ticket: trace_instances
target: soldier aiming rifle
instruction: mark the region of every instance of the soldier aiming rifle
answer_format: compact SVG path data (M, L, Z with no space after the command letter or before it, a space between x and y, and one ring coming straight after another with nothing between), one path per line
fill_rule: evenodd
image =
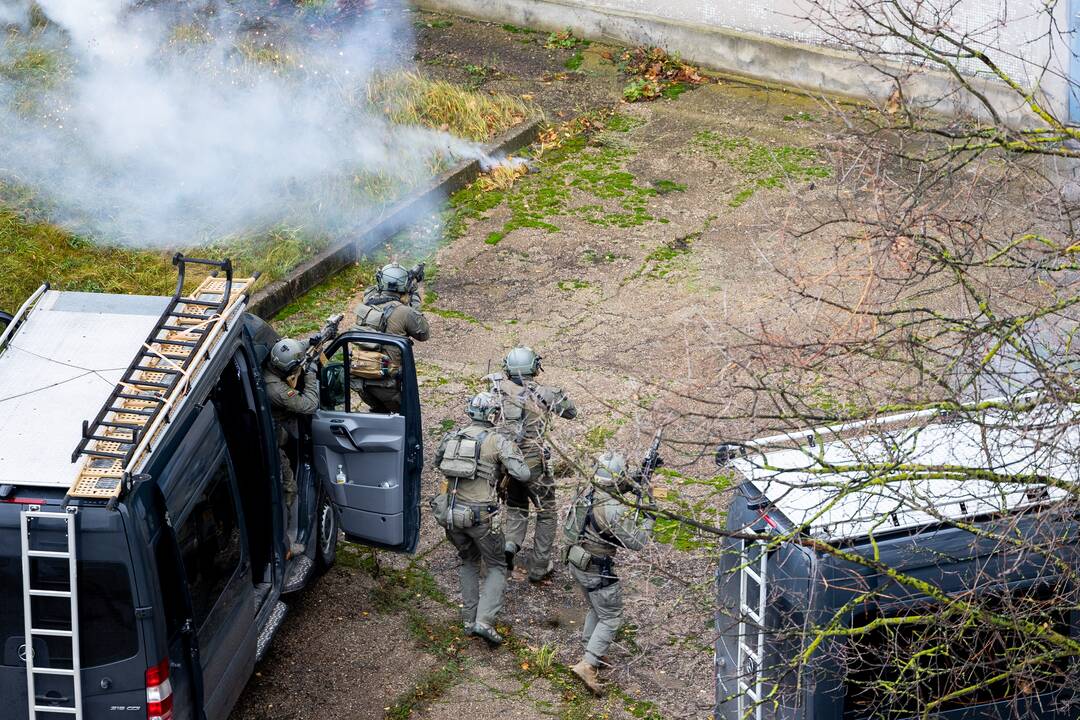
M322 330L308 339L308 347L304 354L301 362L297 367L286 379L289 386L295 389L303 373L317 361L321 364L326 364L326 359L323 351L327 344L337 337L340 323L343 318L343 314L337 314L327 319Z
M363 302L356 309L357 322L354 329L408 337L418 341L426 341L431 333L427 320L421 311L422 301L418 286L425 278L425 265L421 263L408 270L397 263L389 263L376 272L376 286L365 293ZM370 354L366 363L358 363L351 371L351 385L374 413L400 413L401 395L397 373L400 369L400 351L395 347L385 347L377 343L360 343L359 350Z
M299 437L298 416L311 415L319 408L319 386L317 367L323 348L337 336L338 328L343 316L339 314L328 319L322 330L307 342L307 347L300 341L290 338L282 338L275 343L267 357L264 378L266 393L270 401L278 445L282 488L285 499L287 538L291 556L304 552L304 547L296 542L295 502L297 494L295 476L286 449L289 443Z
M636 551L642 549L650 537L654 520L649 510L654 506L650 484L653 471L663 463L658 453L662 431L658 431L639 471L629 473L625 456L617 452L606 452L598 458L591 483L582 487L573 501L563 526L563 534L566 547L564 558L571 574L589 608L582 630L583 658L570 669L596 694L603 692L597 669L605 662L607 650L623 622L622 584L615 572L615 555L619 548ZM630 513L627 495L636 496L634 513Z

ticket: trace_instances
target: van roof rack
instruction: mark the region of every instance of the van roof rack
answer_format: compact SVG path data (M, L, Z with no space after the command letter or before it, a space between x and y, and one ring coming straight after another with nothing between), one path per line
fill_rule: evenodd
M72 464L82 459L82 464L65 497L65 505L70 498L100 499L115 503L167 421L170 412L181 404L196 374L227 327L227 320L244 304L258 275L248 278L234 278L230 259L219 261L186 257L177 252L172 263L179 269L176 289L169 303L94 419L83 422L81 439L72 454ZM183 290L188 264L206 265L216 269L189 295L185 296Z

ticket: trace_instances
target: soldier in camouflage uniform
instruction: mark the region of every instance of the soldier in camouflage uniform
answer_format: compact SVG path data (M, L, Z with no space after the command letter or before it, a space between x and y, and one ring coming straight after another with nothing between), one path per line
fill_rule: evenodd
M429 322L420 310L422 302L415 283L407 270L395 262L380 268L376 275L377 286L365 292L364 301L356 310L357 322L354 329L402 336L425 342L430 336ZM399 378L393 377L375 379L352 377L352 386L374 413L400 413L401 395ZM379 349L388 356L392 367L400 368L400 352L397 348L374 345L371 349Z
M296 372L305 356L305 345L293 339L285 338L276 342L267 358L264 376L265 389L271 405L279 449L282 485L286 507L287 526L290 540L295 540L294 506L297 494L296 480L286 450L290 436L294 438L300 436L296 415L311 415L319 408L319 384L316 371L312 366L299 374L294 388L287 379ZM293 543L290 552L295 555L303 552L303 547Z
M541 370L540 357L529 347L518 347L510 351L503 362L504 373L489 376L493 390L501 397L504 421L515 430L517 441L530 468L529 483L510 483L507 497L506 552L509 563L523 545L527 533L530 501L537 507L533 552L530 558L529 581L540 582L551 574L553 567L551 554L557 527L555 486L548 460L551 452L545 447L544 438L547 424L552 415L573 420L578 413L575 405L562 389L537 383L534 378Z
M565 556L569 570L589 608L583 628L582 639L585 649L583 658L570 669L595 693L602 692L596 668L602 664L608 648L623 622L622 586L615 572L615 556L618 549L640 550L650 538L654 520L628 504L627 497L638 494L637 479L628 473L625 457L620 453L607 452L599 457L592 483L582 488L572 503L563 528L566 545Z
M434 461L447 478L447 491L432 501L435 518L444 526L449 540L457 549L461 561L459 579L463 602L463 618L466 634L476 634L495 646L504 640L495 628L496 617L501 609L506 582L507 566L504 554L504 539L499 518L498 488L506 474L516 482L527 483L530 473L520 450L511 440L494 427L500 412L498 399L484 391L471 399L466 411L473 421L467 428L445 434L437 450ZM480 581L481 559L487 567L482 586Z

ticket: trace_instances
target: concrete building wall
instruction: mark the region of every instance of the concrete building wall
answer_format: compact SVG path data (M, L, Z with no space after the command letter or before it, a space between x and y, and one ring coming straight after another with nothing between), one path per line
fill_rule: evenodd
M807 0L419 0L422 6L487 19L555 30L568 27L584 37L624 44L657 45L682 54L688 61L758 79L794 85L803 89L881 100L892 92L893 82L868 69L857 57L839 49L834 41L807 19L812 10ZM1048 4L1040 0L939 0L940 7L949 7L948 26L980 46L993 49L993 56L1005 71L1027 86L1037 83L1054 109L1063 112L1067 104L1069 53L1061 32L1069 29L1067 0ZM977 109L970 100L949 92L954 83L946 76L926 73L909 79L905 92L910 98L942 99L936 109L948 113ZM1012 114L1023 104L994 80L986 83L984 89ZM983 77L980 63L966 62L967 69ZM841 11L846 0L820 0Z

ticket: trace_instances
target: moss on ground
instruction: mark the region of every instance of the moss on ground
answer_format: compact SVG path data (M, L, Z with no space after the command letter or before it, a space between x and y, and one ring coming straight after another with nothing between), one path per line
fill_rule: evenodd
M560 290L570 292L581 289L587 289L593 287L591 282L584 280L575 278L575 279L562 280L557 283L557 286Z
M728 203L731 207L737 207L748 201L758 189L784 188L790 182L804 182L831 176L832 168L822 162L816 150L805 147L769 145L747 137L737 136L726 136L716 131L706 130L694 134L692 145L702 151L725 162L741 176L735 193Z
M425 290L424 295L424 300L422 308L423 312L437 315L444 318L462 320L467 322L484 326L477 318L467 313L457 310L441 308L435 304L439 298L438 293L428 286Z
M448 223L452 236L459 236L464 230L467 220L483 218L491 210L504 203L511 216L498 230L490 232L484 240L489 244L497 244L515 229L532 228L552 233L561 231L552 219L560 216L574 216L599 227L632 227L644 225L656 219L647 210L648 199L658 194L656 189L638 184L634 175L623 168L636 152L624 143L608 141L602 136L593 139L579 134L539 160L539 172L524 177L511 189L485 192L476 188L467 189L451 198L456 217ZM575 204L575 192L595 201Z

